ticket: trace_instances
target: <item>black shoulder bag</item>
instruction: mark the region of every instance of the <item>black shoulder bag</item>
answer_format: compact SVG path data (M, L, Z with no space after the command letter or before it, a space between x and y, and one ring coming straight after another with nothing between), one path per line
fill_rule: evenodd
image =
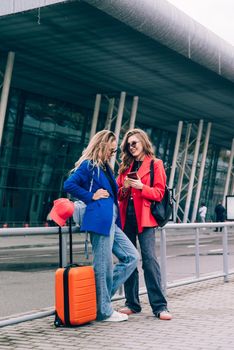
M174 200L171 193L169 189L166 184L164 195L161 201L160 202L154 201L152 201L151 206L151 212L160 227L163 227L169 220L172 214L173 210L173 200ZM154 181L154 160L151 160L150 167L150 187L153 187Z

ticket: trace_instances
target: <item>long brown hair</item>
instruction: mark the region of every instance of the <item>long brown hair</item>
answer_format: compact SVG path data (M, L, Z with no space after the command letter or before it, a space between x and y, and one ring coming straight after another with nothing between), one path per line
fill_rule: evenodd
M143 151L145 155L150 156L155 160L155 156L152 144L147 134L141 129L136 129L138 128L134 129L130 129L125 135L122 142L120 148L121 148L121 152L120 159L121 157L121 162L119 170L119 174L123 173L127 170L134 159L128 148L128 140L130 136L136 135L139 140L141 141L143 149Z
M75 164L75 168L72 171L76 170L84 160L88 160L92 161L93 166L99 166L106 162L106 154L107 150L109 150L111 143L116 140L116 136L115 135L112 131L107 130L103 130L98 132L92 137L87 147L82 153L82 155Z

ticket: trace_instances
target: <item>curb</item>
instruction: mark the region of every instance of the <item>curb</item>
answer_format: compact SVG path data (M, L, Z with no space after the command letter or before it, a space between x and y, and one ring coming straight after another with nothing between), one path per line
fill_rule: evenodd
M50 316L55 314L55 311L53 307L49 307L51 308L44 309L37 311L33 312L33 310L26 313L10 316L6 318L2 319L0 319L0 328L3 327L16 324L23 322L30 321L32 320Z

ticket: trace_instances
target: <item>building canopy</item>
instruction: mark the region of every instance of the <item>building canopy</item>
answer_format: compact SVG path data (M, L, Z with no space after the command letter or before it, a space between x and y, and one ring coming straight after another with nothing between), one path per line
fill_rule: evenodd
M137 119L146 124L170 131L176 132L179 120L196 122L200 119L212 122L211 143L230 148L234 126L234 107L233 48L193 21L165 1L157 1L151 12L149 7L142 7L143 1L126 1L91 1L70 1L17 13L1 17L0 25L1 39L0 47L1 57L6 56L8 51L15 51L16 57L13 75L12 86L70 102L82 106L93 106L96 93L112 96L119 96L120 91L126 91L128 96L139 96L139 103ZM5 61L1 58L1 70L4 70ZM125 4L133 4L121 12Z

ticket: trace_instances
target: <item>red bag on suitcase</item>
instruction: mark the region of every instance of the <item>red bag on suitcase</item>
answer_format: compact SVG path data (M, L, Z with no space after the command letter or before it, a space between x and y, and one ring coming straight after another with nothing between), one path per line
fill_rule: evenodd
M59 227L59 252L60 268L56 270L55 277L55 319L54 323L56 327L62 326L73 326L85 324L96 319L96 291L94 270L92 266L80 266L73 264L72 251L72 237L71 218L69 221L70 257L70 264L63 268L62 265L62 236L61 227Z

